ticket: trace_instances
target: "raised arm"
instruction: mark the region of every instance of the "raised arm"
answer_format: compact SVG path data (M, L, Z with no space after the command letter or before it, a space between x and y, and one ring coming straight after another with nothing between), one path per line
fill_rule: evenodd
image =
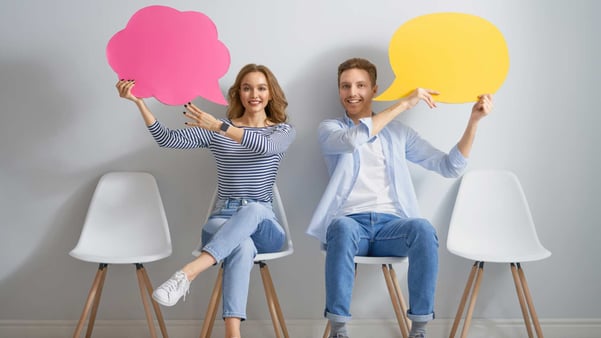
M187 117L192 120L190 122L186 122L186 125L191 126L196 126L200 128L215 132L221 132L221 127L222 121L216 118L212 115L202 110L193 104L189 103L184 106L188 110L183 114ZM228 137L238 143L242 143L244 133L244 129L240 128L230 125L224 133L224 135Z
M120 97L127 99L135 103L139 110L145 122L146 126L150 126L155 123L156 119L152 113L148 108L142 98L138 98L131 93L132 88L135 84L135 80L119 80L116 85Z
M387 124L403 112L414 107L420 100L424 101L430 108L436 108L436 103L432 96L440 93L431 89L417 88L409 95L403 98L385 110L373 116L372 123L371 136L377 135Z
M483 94L478 97L478 101L473 105L471 114L466 128L460 140L457 145L458 148L464 157L469 157L475 137L479 121L484 117L488 115L492 111L493 105L493 96L490 94Z

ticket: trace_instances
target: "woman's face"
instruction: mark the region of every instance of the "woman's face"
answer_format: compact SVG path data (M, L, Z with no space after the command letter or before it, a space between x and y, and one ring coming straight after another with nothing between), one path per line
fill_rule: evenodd
M245 110L245 114L250 113L254 114L259 113L265 113L265 108L271 98L267 80L263 72L251 72L245 75L242 80L239 91L240 100Z

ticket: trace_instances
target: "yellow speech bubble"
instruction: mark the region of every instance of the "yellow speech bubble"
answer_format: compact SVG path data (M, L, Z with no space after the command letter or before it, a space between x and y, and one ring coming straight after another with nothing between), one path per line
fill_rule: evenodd
M389 47L389 59L396 78L388 89L374 100L383 101L396 100L406 96L416 88L427 88L441 92L434 99L439 102L450 103L461 103L477 101L477 95L496 92L505 80L509 67L509 56L504 37L496 27L485 19L472 15L460 13L435 13L414 18L401 26L394 34Z

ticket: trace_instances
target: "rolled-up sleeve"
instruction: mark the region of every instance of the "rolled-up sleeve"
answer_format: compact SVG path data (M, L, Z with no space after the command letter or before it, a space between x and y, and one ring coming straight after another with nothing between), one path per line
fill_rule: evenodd
M434 171L445 177L451 178L460 176L464 171L467 165L467 160L458 149L456 145L450 150L448 154L436 148L418 135L420 134L409 128L408 132L406 154L408 160L421 166L429 170Z

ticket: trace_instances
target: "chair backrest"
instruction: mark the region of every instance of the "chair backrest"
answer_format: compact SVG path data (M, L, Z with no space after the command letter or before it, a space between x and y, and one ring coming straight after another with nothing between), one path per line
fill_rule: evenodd
M282 248L278 252L258 254L254 261L277 258L289 255L293 253L293 243L291 237L289 225L279 190L276 183L273 187L273 209L276 216L286 235L286 241ZM205 220L205 224L207 222L214 208L217 198L217 188L213 193L211 201L208 208ZM199 256L202 248L202 242L201 240L192 253L195 256Z
M502 170L478 170L469 172L463 177L458 191L450 223L447 241L447 249L452 253L472 260L492 262L521 262L539 260L548 257L551 253L543 247L539 240L526 198L517 176L513 172Z
M110 172L100 178L92 198L78 243L69 255L81 260L100 263L122 264L151 262L164 258L170 255L172 251L170 235L166 215L155 178L150 173L140 172Z

